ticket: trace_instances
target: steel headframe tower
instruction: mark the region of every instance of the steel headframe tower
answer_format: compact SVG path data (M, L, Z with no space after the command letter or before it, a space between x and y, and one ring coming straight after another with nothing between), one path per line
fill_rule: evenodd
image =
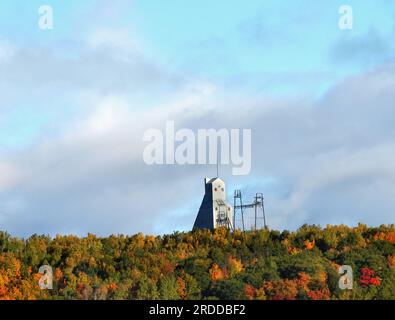
M207 178L204 180L205 184L205 194L197 216L194 225L193 229L208 229L213 230L220 227L224 227L233 231L233 210L231 205L227 205L225 187L225 182L217 177L211 179Z
M241 215L242 227L243 232L245 232L245 209L254 209L254 230L257 230L258 226L258 219L263 219L263 223L264 229L268 228L266 221L266 218L264 206L264 198L262 193L256 193L254 200L252 203L243 204L243 200L241 190L234 190L234 203L233 222L233 226L236 230L236 215L239 214Z

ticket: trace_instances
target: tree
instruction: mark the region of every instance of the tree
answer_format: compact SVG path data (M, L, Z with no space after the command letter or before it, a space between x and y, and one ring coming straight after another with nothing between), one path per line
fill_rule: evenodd
M145 275L143 275L141 279L139 281L137 287L135 298L138 300L154 300L159 299L160 296L155 283L149 278Z
M361 286L378 286L381 284L381 280L380 278L375 276L376 274L377 273L373 270L366 267L360 270L360 278L359 282Z
M379 227L368 227L363 225L353 228L345 226L327 226L324 230L317 226L305 225L295 232L267 230L230 233L227 229L186 231L163 236L146 236L142 234L131 236L117 235L101 238L91 234L82 238L68 235L51 238L47 236L33 235L27 240L15 238L5 232L0 232L0 299L239 299L395 299L395 264L394 225L383 225ZM342 265L350 265L354 271L354 290L340 290L338 284L339 279L338 268ZM40 290L38 283L42 275L37 272L42 264L51 265L54 273L53 290Z
M276 300L295 300L298 292L297 286L297 282L294 280L284 279L280 279L282 280L278 280L271 282L265 282L263 287L269 299Z
M176 281L175 277L171 275L172 276L168 276L164 277L160 280L159 287L160 298L164 300L176 300L180 298L178 290L179 288L178 282Z
M243 282L237 279L231 279L227 280L223 280L215 282L211 291L211 295L216 297L222 300L236 300L245 299L244 286Z

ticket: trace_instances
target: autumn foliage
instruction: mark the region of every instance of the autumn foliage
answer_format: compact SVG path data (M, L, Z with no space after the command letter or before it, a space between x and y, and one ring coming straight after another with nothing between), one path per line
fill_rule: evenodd
M373 299L395 299L395 229L393 225L371 228L361 224L353 228L345 226L328 226L324 228L306 225L294 232L269 230L254 231L243 233L239 231L231 232L225 229L212 231L204 230L160 236L138 234L133 236L115 235L103 238L90 234L85 237L67 236L48 237L35 235L27 239L15 238L4 232L0 232L0 300L60 299L217 299L282 300ZM338 284L340 276L338 270L341 265L350 265L353 270L353 290L341 290ZM43 265L50 265L53 271L53 290L41 290L38 284L41 276L38 269Z
M395 231L392 231L388 232L380 232L376 234L375 233L374 240L383 240L393 244L395 244Z
M375 276L376 274L377 273L373 270L365 267L360 270L361 274L360 279L360 285L363 286L379 286L381 282L380 278Z

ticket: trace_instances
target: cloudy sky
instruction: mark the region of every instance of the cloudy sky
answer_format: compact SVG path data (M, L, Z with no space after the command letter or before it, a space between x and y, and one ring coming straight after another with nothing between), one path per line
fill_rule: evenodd
M278 229L294 229L305 223L354 225L360 222L372 225L395 223L395 72L395 2L387 0L352 0L238 1L179 0L161 1L91 0L45 1L3 0L0 5L0 228L16 235L71 233L81 235L89 232L103 235L140 232L158 234L191 229L204 192L203 179L216 173L215 166L145 165L142 156L146 144L142 139L145 131L151 128L164 129L167 120L175 121L176 129L223 128L252 129L252 170L248 176L231 176L231 166L221 166L221 175L227 183L227 191L230 201L234 189L242 189L247 202L255 192L264 192L269 226ZM53 6L54 30L40 30L38 8L44 4ZM353 30L339 30L339 7L343 4L352 5Z

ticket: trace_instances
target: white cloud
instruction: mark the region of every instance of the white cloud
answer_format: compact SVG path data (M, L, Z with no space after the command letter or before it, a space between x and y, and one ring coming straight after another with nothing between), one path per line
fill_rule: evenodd
M45 131L32 145L20 151L4 152L0 155L0 219L2 227L17 235L28 235L32 233L100 233L171 232L175 228L192 226L203 193L202 178L216 171L210 166L148 166L143 163L143 131L152 128L164 128L166 120L174 120L178 128L251 128L253 136L253 160L252 175L248 177L229 177L229 168L220 168L230 191L238 185L265 192L269 224L276 228L294 228L304 223L367 222L374 224L394 222L392 210L395 206L394 189L394 136L395 67L386 65L365 74L344 80L319 100L274 98L242 93L237 88L186 77L148 60L139 43L129 42L130 36L122 33L117 37L110 33L100 31L87 41L77 44L75 60L56 52L28 50L18 51L0 66L0 92L14 99L20 95L30 96L39 113L42 96L50 95L46 108L55 108L66 98L75 103L69 107L75 111L71 117L67 113L49 127L58 129ZM119 49L118 56L113 54L113 49ZM37 99L31 92L40 92ZM270 178L273 182L265 183Z
M10 189L17 185L19 180L21 180L22 172L18 171L17 167L16 167L9 163L4 162L0 162L0 193L4 190Z
M2 41L0 39L0 64L7 62L13 56L15 52L15 48L8 42Z
M106 99L96 107L95 112L79 122L71 125L70 130L60 137L50 139L19 155L15 165L21 170L30 172L18 185L19 189L7 194L8 199L23 199L24 207L13 213L5 225L17 232L95 232L105 234L116 232L153 232L159 230L156 222L174 218L172 212L179 216L179 210L191 210L177 219L192 224L196 212L191 203L198 205L202 194L201 179L211 169L207 167L149 167L144 164L141 157L144 146L141 140L144 130L153 127L163 127L166 120L173 119L178 127L252 127L254 139L253 179L258 180L272 175L281 183L281 190L271 190L271 184L265 186L269 220L273 227L282 228L295 227L306 222L331 223L368 221L377 224L394 222L391 209L395 203L395 197L386 198L385 207L376 205L376 193L387 194L386 190L373 188L395 185L395 169L391 159L395 156L394 129L385 125L379 130L382 117L391 118L394 111L388 107L389 100L378 101L378 97L394 94L393 88L377 81L372 89L371 77L390 84L387 71L379 70L374 74L365 75L342 84L318 102L278 101L262 98L248 100L234 97L226 88L215 88L205 84L178 96L179 100L148 111L133 111L129 101L114 97ZM365 102L358 105L350 103L352 88L358 84L359 89L364 88ZM235 178L227 178L229 190L236 184L248 185L251 177ZM368 116L367 110L371 107L372 98L376 103L374 112L381 113L380 117ZM364 140L363 133L374 136L374 140ZM365 207L362 213L360 205L362 196ZM160 230L171 232L165 225ZM343 195L335 190L344 190ZM228 168L223 168L225 176Z
M106 51L110 50L112 52L112 56L124 62L127 62L137 56L142 56L142 45L141 40L138 40L137 35L131 35L129 30L115 29L98 29L89 34L86 40L87 46L90 50L97 51L103 50Z

